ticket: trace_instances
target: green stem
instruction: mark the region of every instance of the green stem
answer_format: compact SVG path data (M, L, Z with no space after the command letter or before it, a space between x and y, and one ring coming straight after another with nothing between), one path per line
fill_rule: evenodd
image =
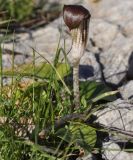
M74 97L74 101L75 109L79 109L80 107L80 98L79 85L79 65L75 65L73 68L73 85Z

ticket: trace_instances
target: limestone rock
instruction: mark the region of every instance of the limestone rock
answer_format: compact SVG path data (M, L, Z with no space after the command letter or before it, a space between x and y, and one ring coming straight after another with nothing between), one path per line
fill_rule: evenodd
M116 37L118 32L118 27L116 25L109 23L108 22L103 20L104 19L92 19L90 23L90 30L89 32L90 36L88 37L92 38L95 43L96 46L105 50L109 48L111 45L113 41Z
M122 30L123 28L123 34L125 34L125 36L129 37L133 36L133 19L130 21L129 21L124 24Z
M114 160L112 159L117 160L126 160L124 159L128 160L132 160L133 158L133 154L131 153L129 153L122 151L119 145L113 142L108 142L106 143L105 143L103 147L104 151L103 158L105 158L109 160Z
M130 81L126 84L121 87L120 88L120 92L123 98L126 99L133 99L133 80L131 81Z
M114 41L112 42L111 47L107 50L101 53L101 61L104 66L104 70L103 70L106 81L115 84L119 84L126 76L126 75L128 68L128 60L130 56L133 49L133 44L132 46L133 41L133 37L129 38L125 38L122 34L118 34Z
M96 116L98 117L97 122L99 122L99 123L109 127L114 127L118 128L122 130L133 132L133 124L132 126L133 118L133 105L128 102L129 101L119 99L115 101L108 104L107 105L105 109L100 110L95 113Z
M114 23L117 24L122 25L124 21L128 21L127 22L131 20L132 18L133 11L132 7L133 5L133 1L131 0L116 0L118 1L114 0L108 0L110 1L105 0L102 0L97 3L96 3L92 5L92 2L90 0L86 0L86 5L91 6L90 8L93 8L91 9L94 17L97 18L101 18L110 22L110 23Z

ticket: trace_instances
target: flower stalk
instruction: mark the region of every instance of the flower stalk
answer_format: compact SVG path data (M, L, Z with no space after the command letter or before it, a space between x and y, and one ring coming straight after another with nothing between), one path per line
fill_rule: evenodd
M73 85L74 97L74 101L75 109L81 108L80 107L80 100L79 83L79 66L80 60L84 53L87 41L88 33L88 26L90 18L90 14L89 11L82 6L78 5L64 5L63 12L63 16L65 24L67 25L70 31L72 39L72 45L71 56L71 60L73 67Z

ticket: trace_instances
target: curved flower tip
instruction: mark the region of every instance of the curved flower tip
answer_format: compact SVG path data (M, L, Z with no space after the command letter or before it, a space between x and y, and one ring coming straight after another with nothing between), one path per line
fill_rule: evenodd
M70 30L74 29L79 27L82 22L90 19L91 16L88 10L82 6L80 5L64 5L63 12L63 18L65 23L68 27Z

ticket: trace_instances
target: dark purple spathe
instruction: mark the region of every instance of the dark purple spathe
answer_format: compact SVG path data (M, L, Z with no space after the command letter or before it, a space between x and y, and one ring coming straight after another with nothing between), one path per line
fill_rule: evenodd
M81 23L85 20L90 19L91 16L88 10L82 6L78 5L64 5L63 12L63 16L65 24L67 25L70 30L74 29L79 27Z

